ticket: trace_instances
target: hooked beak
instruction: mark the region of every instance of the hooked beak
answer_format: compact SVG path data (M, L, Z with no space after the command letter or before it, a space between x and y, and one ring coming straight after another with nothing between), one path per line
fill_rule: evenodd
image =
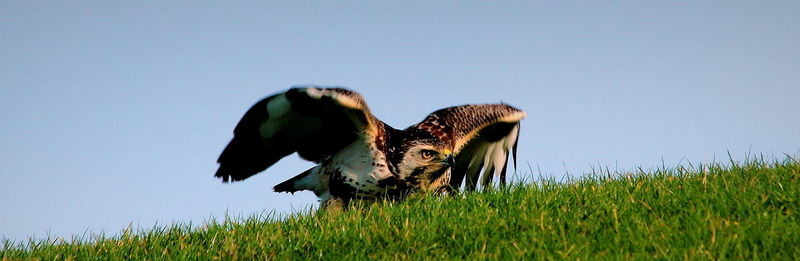
M452 153L448 153L446 157L442 162L446 165L450 167L453 167L455 164L455 159Z

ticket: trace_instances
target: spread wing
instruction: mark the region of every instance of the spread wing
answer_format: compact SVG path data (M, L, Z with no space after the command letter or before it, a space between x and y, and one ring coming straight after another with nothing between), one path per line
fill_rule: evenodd
M339 88L324 88L306 87L293 89L270 96L258 102L247 111L233 131L234 137L223 151L217 161L220 165L215 175L225 182L243 180L268 168L282 158L296 152L303 158L310 161L319 162L356 140L376 132L376 120L371 114L362 96L355 92Z
M527 114L520 110L505 104L484 104L480 105L465 105L442 109L432 113L424 120L416 125L411 126L424 130L445 141L451 142L455 159L455 165L451 171L450 184L451 188L460 188L463 181L466 190L475 190L479 177L484 187L490 184L496 175L499 179L501 184L505 184L509 150L513 154L514 164L516 169L516 147L520 126L519 122Z

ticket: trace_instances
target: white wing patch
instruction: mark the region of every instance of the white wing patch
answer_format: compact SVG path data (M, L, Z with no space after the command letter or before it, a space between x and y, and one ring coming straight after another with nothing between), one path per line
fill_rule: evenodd
M285 127L286 118L291 109L291 105L284 92L270 99L266 105L269 118L260 125L259 131L262 138L267 139L272 137L279 131Z
M507 167L507 161L510 152L516 144L519 132L519 124L516 124L506 136L499 140L492 142L486 140L479 137L463 151L461 153L468 156L468 161L457 164L456 168L466 168L465 175L465 187L469 190L476 188L479 176L483 173L480 184L482 188L490 185L495 177L498 177L501 183L505 183L505 171ZM450 184L453 185L461 185L459 184Z
M510 131L509 135L498 141L489 144L486 154L485 162L489 163L484 167L484 174L481 182L482 186L487 186L492 180L494 176L500 178L502 172L506 167L509 152L516 142L517 135L519 130L519 125L517 125ZM486 173L493 169L494 173Z
M304 137L316 131L322 127L323 119L316 117L310 117L299 114L292 110L292 102L286 97L286 93L282 93L272 97L266 105L269 118L261 124L259 130L262 139L270 139L280 132L289 132L293 133L292 137ZM346 102L354 102L349 97L343 96L329 90L322 90L310 87L305 90L310 97L318 100L325 96L329 96L335 99L346 98ZM290 124L293 128L289 129Z

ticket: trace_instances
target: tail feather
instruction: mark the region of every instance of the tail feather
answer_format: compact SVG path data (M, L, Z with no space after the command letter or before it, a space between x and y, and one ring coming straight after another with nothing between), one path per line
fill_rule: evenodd
M313 167L285 181L278 184L273 188L275 192L284 192L293 193L302 190L308 190L313 189L304 184L299 184L298 182L312 174L316 167Z

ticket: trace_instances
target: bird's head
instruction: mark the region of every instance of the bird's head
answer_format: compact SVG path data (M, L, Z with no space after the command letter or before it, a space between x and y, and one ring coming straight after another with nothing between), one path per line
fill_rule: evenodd
M451 168L454 164L454 156L450 145L443 141L426 133L413 133L408 133L401 144L392 162L395 167L395 175L402 181L412 188L427 191L436 191L445 187L449 182Z

